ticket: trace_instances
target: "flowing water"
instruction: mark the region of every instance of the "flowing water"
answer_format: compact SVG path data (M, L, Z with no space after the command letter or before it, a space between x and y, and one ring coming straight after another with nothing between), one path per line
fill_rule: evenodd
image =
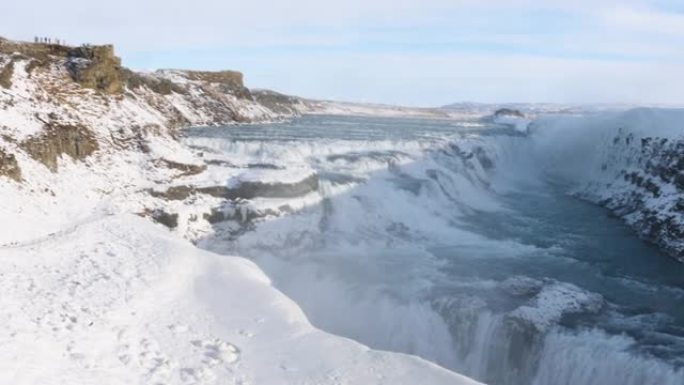
M203 246L223 253L244 255L255 260L282 290L298 303L317 327L357 340L374 348L411 353L490 384L621 384L684 385L684 266L637 238L630 229L603 209L570 196L580 183L555 170L539 141L501 126L467 122L369 118L305 117L286 124L189 129L186 142L233 166L291 170L314 169L321 180L313 200L297 209L246 223L217 223L215 235L200 242Z

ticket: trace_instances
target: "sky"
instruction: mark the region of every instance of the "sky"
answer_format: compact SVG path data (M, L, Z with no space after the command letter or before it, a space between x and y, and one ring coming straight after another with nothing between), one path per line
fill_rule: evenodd
M3 0L0 6L0 36L31 41L35 35L65 39L69 44L112 43L127 67L142 70L177 68L208 70L234 69L244 72L247 87L269 89L312 98L422 106L436 106L463 101L498 103L508 102L684 104L684 0L327 0L124 0L101 2L94 0Z

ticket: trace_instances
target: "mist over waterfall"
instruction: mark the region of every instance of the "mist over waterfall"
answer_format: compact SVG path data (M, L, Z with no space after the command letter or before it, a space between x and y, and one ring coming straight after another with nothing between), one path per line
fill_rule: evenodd
M214 226L214 234L200 241L200 246L220 253L245 255L253 259L284 293L295 300L317 328L357 340L374 348L414 354L489 384L560 384L681 385L684 378L684 265L676 260L681 250L681 191L678 186L677 162L682 160L682 112L646 109L581 117L546 118L533 122L524 133L513 127L491 123L388 118L306 117L285 124L216 129L190 129L184 141L202 153L211 164L280 176L283 185L315 174L316 182L311 189L227 202Z

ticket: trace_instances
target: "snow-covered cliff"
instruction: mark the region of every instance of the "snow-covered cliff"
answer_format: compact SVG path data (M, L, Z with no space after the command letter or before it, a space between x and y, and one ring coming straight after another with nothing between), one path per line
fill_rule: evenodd
M83 215L105 195L117 196L169 181L182 174L196 172L205 166L175 140L179 128L192 125L209 125L282 119L287 113L273 111L254 100L250 92L242 83L242 74L233 71L207 72L169 70L152 73L137 73L121 67L112 47L71 47L0 40L0 163L1 193L12 198L47 195L62 215L54 214L55 208L40 207L41 198L29 199L30 204L3 205L2 212L9 218L21 213L22 219L48 222L53 221L58 229L62 218ZM25 237L35 236L36 228L16 226L0 234L0 242L18 241L19 232L26 231ZM137 212L146 213L144 205L139 205ZM72 205L64 204L65 200L77 202Z
M656 244L678 259L684 262L684 109L657 109L641 108L615 113L605 113L581 117L559 117L542 119L532 124L532 139L541 158L539 163L549 174L572 183L576 195L609 208L615 215L621 218L645 239Z

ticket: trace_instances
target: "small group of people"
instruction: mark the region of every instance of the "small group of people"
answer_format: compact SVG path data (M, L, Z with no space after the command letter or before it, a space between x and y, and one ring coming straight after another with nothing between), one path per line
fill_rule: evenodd
M50 44L64 45L64 41L59 39L54 39L46 37L35 37L34 40L35 43Z

